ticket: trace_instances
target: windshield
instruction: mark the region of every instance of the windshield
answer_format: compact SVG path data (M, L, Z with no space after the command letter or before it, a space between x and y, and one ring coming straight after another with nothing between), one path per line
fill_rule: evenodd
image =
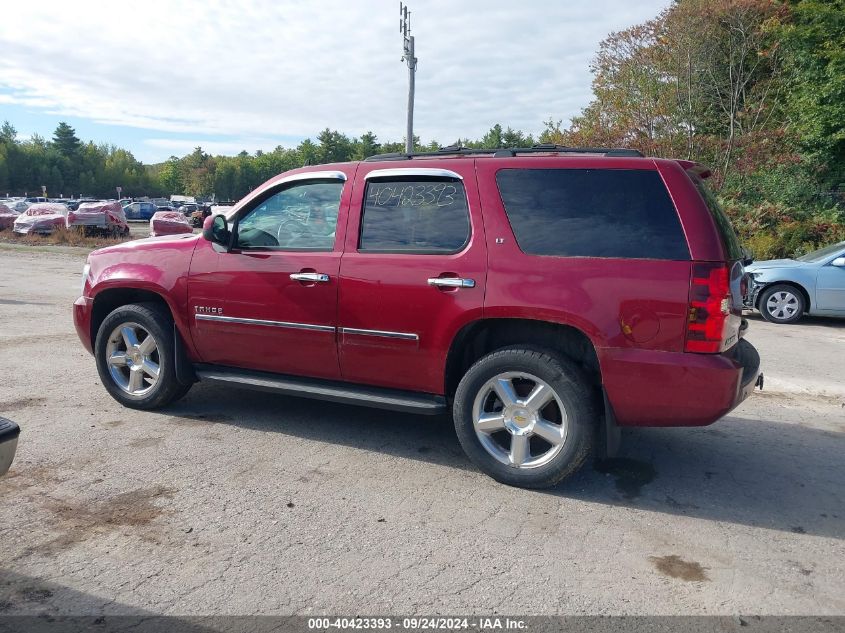
M805 262L819 262L830 256L835 254L839 251L845 251L845 242L841 242L817 250L809 253L798 258L798 261Z

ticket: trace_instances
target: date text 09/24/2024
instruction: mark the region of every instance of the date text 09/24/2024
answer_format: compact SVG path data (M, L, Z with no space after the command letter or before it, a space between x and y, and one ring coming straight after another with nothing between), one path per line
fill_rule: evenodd
M471 618L455 617L405 617L401 618L381 617L360 617L344 618L320 617L308 619L308 630L317 630L346 629L359 630L388 630L394 628L404 630L509 630L525 630L526 622L521 619L494 617Z

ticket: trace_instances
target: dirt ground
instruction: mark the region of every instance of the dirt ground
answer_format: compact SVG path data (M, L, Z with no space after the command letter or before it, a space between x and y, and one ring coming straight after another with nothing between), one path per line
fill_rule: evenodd
M622 456L601 473L589 467L553 490L538 492L504 487L476 471L462 454L449 421L196 384L185 399L157 413L122 409L101 387L93 361L75 337L69 307L79 291L83 251L0 247L0 414L19 422L22 430L16 461L0 485L0 613L87 614L491 613L564 614L845 614L845 321L810 319L795 326L774 326L753 317L748 338L760 350L767 386L719 423L706 428L625 430Z

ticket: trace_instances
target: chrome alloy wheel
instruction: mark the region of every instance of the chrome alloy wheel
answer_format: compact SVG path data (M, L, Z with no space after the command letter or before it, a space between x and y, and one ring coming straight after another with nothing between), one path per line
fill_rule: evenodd
M120 325L114 329L109 337L106 349L106 360L111 378L119 388L131 396L142 397L157 385L160 371L160 361L158 345L151 333L136 323L128 322Z
M473 405L473 425L477 436L484 449L500 463L516 468L525 469L540 467L550 462L562 449L566 441L568 420L564 406L554 391L547 383L535 376L522 372L507 372L498 375L486 382L479 391Z
M781 290L772 294L767 300L765 308L772 317L778 320L785 320L791 318L798 312L800 305L798 297L792 292L785 290Z

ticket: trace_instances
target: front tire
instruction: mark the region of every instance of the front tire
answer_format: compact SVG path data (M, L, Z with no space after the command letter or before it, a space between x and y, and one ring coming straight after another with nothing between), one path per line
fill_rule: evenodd
M763 318L771 323L782 324L789 324L794 323L801 319L806 308L803 293L794 286L785 284L778 284L765 289L762 294L758 306Z
M579 469L586 460L592 449L596 416L592 389L579 368L569 360L552 353L524 348L505 348L483 357L468 370L458 386L453 405L454 423L459 440L468 457L484 472L501 483L526 488L543 488L553 486Z
M98 372L105 388L113 398L126 407L141 409L154 409L162 407L185 395L191 386L179 383L175 370L175 348L172 319L168 311L155 303L141 303L118 307L105 318L98 331L95 344L95 354Z

